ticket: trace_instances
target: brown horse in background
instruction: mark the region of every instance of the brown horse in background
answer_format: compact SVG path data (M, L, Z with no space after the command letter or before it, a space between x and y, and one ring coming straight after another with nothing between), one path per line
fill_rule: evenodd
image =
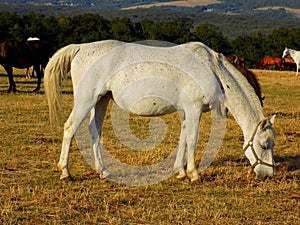
M36 72L38 80L37 82L37 86L34 90L34 93L40 89L41 80L43 76L43 72L40 66L45 67L49 59L49 52L47 46L43 42L39 41L24 41L20 42L14 41L5 41L0 44L0 63L4 68L8 74L9 84L8 92L16 92L16 85L13 79L13 67L21 69L27 68L33 66L35 72Z
M234 60L232 61L228 59L231 59L227 57L228 60L242 73L249 83L253 88L260 101L262 107L263 105L263 101L265 97L262 97L262 94L260 85L257 78L254 73L247 69L243 66L241 66L238 60Z
M283 61L281 57L277 57L267 56L265 57L259 61L258 68L261 69L265 68L269 69L271 65L272 66L275 66L276 69L281 70L283 69Z

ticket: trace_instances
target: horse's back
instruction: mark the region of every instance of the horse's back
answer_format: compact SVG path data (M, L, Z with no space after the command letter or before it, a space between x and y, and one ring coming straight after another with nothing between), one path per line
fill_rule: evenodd
M88 43L71 45L73 46L77 46L79 50L78 51L78 52L72 61L71 69L72 79L74 84L74 88L76 88L81 78L81 77L89 68L95 61L113 49L118 47L122 45L124 43L122 42L111 40L106 40L104 41L100 41Z
M263 67L270 66L274 65L278 67L278 69L281 69L283 64L283 61L281 57L265 56L264 58L259 61L259 68L261 69Z
M102 95L110 91L118 104L124 109L132 111L136 114L141 115L159 115L177 110L186 109L188 102L198 105L202 102L202 104L206 104L213 108L220 104L223 94L222 88L215 74L214 67L210 65L213 55L206 47L200 43L188 43L180 46L164 47L157 47L133 43L127 43L112 41L103 41L105 42L91 43L83 46L72 63L72 71L80 72L84 72L84 78L82 78L77 89L77 94L82 89L95 87L95 94ZM89 61L85 67L79 68L81 64ZM91 48L93 51L91 56Z

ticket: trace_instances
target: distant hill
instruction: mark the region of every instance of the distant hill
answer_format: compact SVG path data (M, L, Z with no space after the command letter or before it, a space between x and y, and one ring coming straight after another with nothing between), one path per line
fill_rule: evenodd
M99 1L85 0L32 0L28 1L24 0L0 0L0 11L6 11L15 13L21 15L31 12L31 11L49 16L70 16L88 13L97 13L108 19L115 17L127 17L134 21L139 21L145 19L154 20L173 20L179 18L188 18L195 24L211 23L219 27L221 32L226 36L230 38L256 32L268 33L280 27L293 28L300 28L300 0L294 0L223 0L219 1L215 0L198 0L199 6L193 6L196 0L187 0L183 2L190 5L178 6L183 1L176 1L177 6L169 5L160 5L167 2L175 2L168 0L103 0ZM159 5L144 9L137 7L142 5L153 4L154 2ZM134 6L138 9L122 10L122 9Z
M178 0L176 1L171 1L157 2L149 4L144 4L136 5L124 8L123 9L128 9L147 8L164 6L168 6L185 7L190 7L205 6L214 4L219 3L221 3L221 1L217 0Z
M199 7L202 8L218 12L235 13L246 13L255 9L265 7L280 7L284 8L287 7L295 9L300 9L300 0L176 0L110 0L101 0L97 1L91 0L30 0L0 0L0 3L10 4L17 3L15 4L47 5L64 6L68 6L86 8L94 8L103 10L120 9L128 7L144 7L147 5L152 4L152 6L161 7L167 7L169 6L174 7L195 8L195 10L199 10Z

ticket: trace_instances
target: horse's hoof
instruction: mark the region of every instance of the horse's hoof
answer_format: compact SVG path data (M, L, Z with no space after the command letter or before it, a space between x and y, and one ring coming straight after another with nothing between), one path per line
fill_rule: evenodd
M102 179L106 179L110 174L111 173L107 170L104 170L100 175L101 180Z
M14 86L13 88L9 88L7 91L7 93L8 93L15 92L13 93L17 92L17 90Z
M198 176L194 176L196 177L192 177L190 181L191 181L191 185L192 184L200 183L200 177Z
M71 175L69 174L63 174L60 176L60 180L71 180L72 182L73 179Z
M186 174L184 170L182 171L180 171L176 177L176 179L181 180L185 178L186 176Z
M190 179L191 183L195 183L200 181L200 177L196 169L195 171L191 172L187 171L187 174Z

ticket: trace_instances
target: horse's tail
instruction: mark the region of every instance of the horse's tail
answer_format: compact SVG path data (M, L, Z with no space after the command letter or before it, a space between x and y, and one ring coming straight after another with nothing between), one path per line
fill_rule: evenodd
M58 112L61 108L61 91L62 81L66 79L67 75L70 71L71 67L71 63L74 58L80 49L80 45L73 44L62 48L56 52L53 56L49 61L45 69L44 82L44 86L45 92L47 99L49 108L49 112L50 124L54 126L54 123L59 121L58 116Z

